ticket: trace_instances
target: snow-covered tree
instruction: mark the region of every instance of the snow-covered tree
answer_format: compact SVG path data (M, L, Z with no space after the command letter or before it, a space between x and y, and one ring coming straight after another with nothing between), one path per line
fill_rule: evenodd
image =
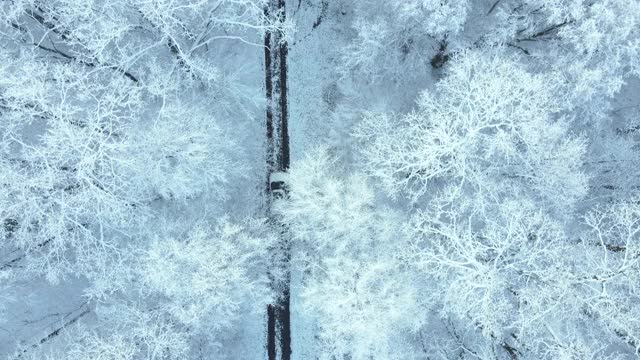
M397 2L376 0L359 0L352 3L354 18L352 26L355 33L353 41L344 49L343 62L343 73L361 76L374 80L393 77L407 79L416 76L423 78L432 60L439 64L444 61L447 36L454 35L463 30L471 6L469 1L414 0ZM433 60L429 53L434 49L441 52L442 59Z
M205 196L214 199L224 196L223 185L234 170L233 163L224 154L233 152L233 144L225 139L224 135L202 103L190 103L190 116L186 116L186 99L165 99L164 107L152 113L146 107L140 89L125 78L115 77L110 82L98 84L90 75L77 76L81 69L63 65L36 69L37 60L30 64L36 72L27 73L23 62L7 68L3 75L4 88L3 97L8 101L2 130L4 141L2 171L7 179L3 188L2 219L16 223L11 240L16 246L27 251L31 259L28 265L54 279L76 264L83 273L91 272L91 263L118 250L120 241L127 241L147 216L150 204L163 199L184 199ZM153 117L142 121L145 115Z
M482 352L492 348L499 353L508 352L522 344L530 345L525 337L529 329L539 330L551 316L545 316L553 307L553 294L547 294L547 284L556 280L560 272L559 265L566 249L566 240L558 223L536 209L533 203L520 200L507 201L483 213L479 212L470 215L463 209L470 206L471 200L453 204L441 204L432 210L416 213L408 231L414 234L406 251L407 265L426 275L436 288L429 298L441 317L456 324L460 331L472 333L464 346L476 352Z
M618 92L625 79L630 75L638 75L638 52L640 48L638 41L638 25L640 21L640 5L635 1L618 0L594 2L579 0L553 1L542 0L538 1L505 1L499 4L495 15L498 21L494 25L494 32L502 32L504 39L537 56L543 52L548 52L543 61L564 72L573 88L576 105L583 106L603 95L608 98ZM485 37L491 41L491 35Z
M584 144L580 137L571 134L568 122L560 113L562 101L558 101L554 77L529 73L513 59L499 53L469 52L456 57L444 78L437 84L435 92L425 91L418 101L418 110L407 115L367 114L354 135L362 140L362 152L367 172L381 181L382 186L392 194L403 193L416 200L426 194L434 198L441 191L458 196L467 196L469 190L479 195L477 207L482 207L484 198L494 202L507 195L528 194L538 197L548 206L559 211L565 211L586 193L587 178L581 171Z
M293 165L289 174L290 198L276 205L294 240L294 262L304 275L301 296L305 316L315 321L320 329L320 340L316 347L323 358L330 359L336 356L347 356L353 359L368 359L372 357L395 358L410 353L412 347L398 348L395 344L407 332L417 331L422 320L420 314L421 300L414 286L411 274L399 267L402 217L394 210L380 206L364 174L345 175L339 168L339 161L324 149L315 149L299 162Z
M80 338L89 341L83 347L87 358L97 358L109 327L132 334L129 339L137 357L158 358L168 350L176 359L198 347L189 341L206 335L212 345L219 341L240 311L262 309L265 293L260 276L265 269L251 268L269 244L267 236L254 241L229 226L216 230L208 229L227 213L233 219L245 217L247 209L259 207L259 193L256 189L252 204L227 204L237 186L257 187L262 179L246 179L255 169L261 170L260 156L248 156L243 145L261 148L261 124L253 119L259 110L260 82L248 87L240 77L243 71L260 68L261 36L265 30L280 31L284 25L264 17L263 0L217 1L97 1L91 0L17 1L0 4L0 209L2 269L14 269L22 279L42 275L54 284L74 275L88 282L83 294L91 300L88 307L99 312L113 307L115 314L100 316ZM173 261L180 267L161 284L150 273ZM255 64L239 64L234 57L255 55ZM145 273L139 264L149 264Z
M232 175L240 173L236 148L225 127L233 110L237 120L249 114L242 112L243 105L232 83L218 69L215 58L207 55L217 42L256 37L266 28L277 26L264 20L261 1L136 2L116 1L105 4L88 0L67 0L51 2L17 1L3 4L1 77L2 143L3 202L0 218L16 224L11 242L32 256L29 266L55 279L77 264L83 273L90 271L97 252L106 254L118 250L119 243L135 236L136 229L149 214L152 203L164 200L185 200L203 196L213 199L225 197L223 186Z
M59 359L173 359L234 356L224 346L224 341L231 341L239 332L239 323L252 313L261 313L272 296L268 284L266 254L275 239L263 222L251 220L235 224L226 218L212 226L203 223L186 232L164 229L154 232L155 237L147 249L133 253L122 265L128 266L127 270L110 274L109 288L97 282L86 293L96 304L95 315L98 321L96 325L67 330L64 335L66 341L52 350L44 348L31 355Z

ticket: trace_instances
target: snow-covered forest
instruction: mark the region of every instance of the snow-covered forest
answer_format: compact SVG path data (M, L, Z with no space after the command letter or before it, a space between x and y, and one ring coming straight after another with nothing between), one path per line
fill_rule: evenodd
M13 360L392 360L478 359L513 360L640 360L640 0L1 0L0 5L0 359Z

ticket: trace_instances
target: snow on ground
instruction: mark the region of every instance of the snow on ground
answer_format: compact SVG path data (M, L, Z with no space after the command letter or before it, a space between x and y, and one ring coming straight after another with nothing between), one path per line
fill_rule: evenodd
M43 280L36 280L20 281L13 287L14 299L8 305L5 322L0 323L0 359L13 353L20 347L30 347L37 344L50 333L87 309L86 301L82 296L82 291L87 285L85 280L71 278L57 285L52 285Z

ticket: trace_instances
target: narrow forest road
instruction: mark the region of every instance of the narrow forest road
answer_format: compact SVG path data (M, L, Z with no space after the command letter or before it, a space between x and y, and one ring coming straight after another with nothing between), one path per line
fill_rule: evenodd
M288 170L291 159L295 161L304 158L306 151L326 144L335 145L336 133L341 134L345 132L342 128L342 119L334 114L343 98L337 84L340 75L336 72L341 50L351 35L345 28L344 23L351 23L351 13L337 5L332 6L328 0L289 0L289 6L285 8L285 0L270 0L267 16L280 16L279 21L287 20L295 22L296 32L288 34L290 43L285 42L280 33L267 33L265 37L265 85L267 101L267 165L269 173ZM303 360L316 358L318 337L316 320L304 313L303 287L305 273L296 268L291 268L290 261L295 263L296 244L291 244L284 228L281 242L272 257L276 271L285 271L283 281L273 285L281 300L267 309L267 356L269 360L290 359ZM279 221L270 215L271 221Z
M271 285L276 295L276 303L267 305L267 352L269 360L289 360L291 356L290 277L290 241L285 227L270 210L271 202L276 193L272 191L271 180L272 174L285 172L289 169L290 159L288 125L287 72L287 63L288 45L282 33L278 31L267 31L264 39L265 85L267 104L266 114L267 160L267 208L269 218L274 227L280 228L280 237L277 245L272 250L272 263L273 269L270 275ZM274 17L281 25L286 19L286 11L285 0L271 0L265 9L265 17Z

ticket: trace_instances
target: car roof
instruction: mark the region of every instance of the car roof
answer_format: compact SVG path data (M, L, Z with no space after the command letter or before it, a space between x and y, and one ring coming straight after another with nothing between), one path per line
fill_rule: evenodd
M287 177L287 173L283 172L274 172L270 174L269 178L270 182L274 182L279 181L285 182Z

